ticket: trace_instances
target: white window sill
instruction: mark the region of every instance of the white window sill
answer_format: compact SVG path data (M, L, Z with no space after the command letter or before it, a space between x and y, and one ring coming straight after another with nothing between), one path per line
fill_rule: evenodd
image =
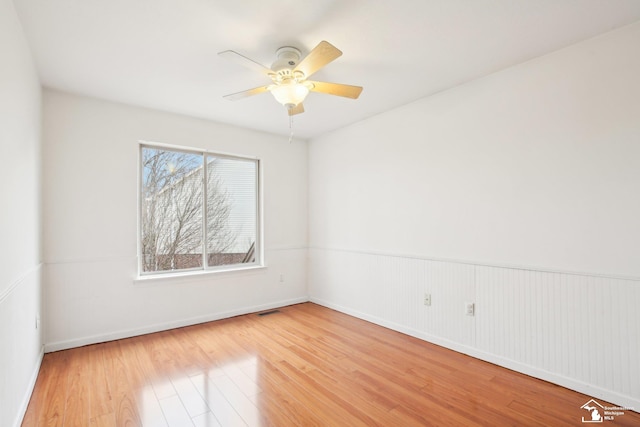
M258 273L267 269L266 265L253 265L246 267L233 267L210 270L203 270L178 272L155 274L139 275L133 279L134 285L176 284L194 281L198 281L214 279L219 279L233 275L252 274Z

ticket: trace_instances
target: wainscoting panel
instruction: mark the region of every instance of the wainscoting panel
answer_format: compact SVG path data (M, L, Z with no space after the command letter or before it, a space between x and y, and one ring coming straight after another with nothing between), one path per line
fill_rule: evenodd
M0 353L0 426L19 426L27 407L36 380L43 354L42 326L41 317L42 312L41 301L41 265L38 264L24 273L19 279L7 287L8 291L0 295L0 345L2 349Z
M464 345L473 345L475 341L474 317L464 316L464 302L473 302L475 297L474 281L475 267L470 265L427 260L408 257L337 250L311 249L310 254L309 279L310 296L318 300L330 302L407 329L445 338ZM430 293L432 301L432 306L424 306L424 293Z
M470 263L424 259L418 257L324 248L311 248L309 254L309 294L312 301L530 375L535 376L620 405L640 409L640 313L640 280L494 266L476 265ZM466 302L475 303L475 316L467 316L464 309ZM431 306L424 305L424 293L431 293Z
M630 396L640 397L640 348L640 311L635 307L640 301L640 283L633 280L489 267L478 267L476 288L478 297L477 346L480 350L604 389Z
M135 257L120 257L49 261L45 266L47 335L45 341L45 351L49 352L205 322L261 310L307 301L306 270L307 248L302 246L265 249L266 267L252 270L222 272L199 276L186 276L147 282L136 280L137 264Z

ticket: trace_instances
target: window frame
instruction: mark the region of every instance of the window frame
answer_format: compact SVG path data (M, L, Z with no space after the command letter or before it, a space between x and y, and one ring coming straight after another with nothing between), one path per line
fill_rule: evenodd
M198 148L140 140L138 144L138 151L137 162L138 166L137 193L137 280L144 280L158 278L195 277L213 273L223 273L237 271L255 270L264 267L263 218L263 161L258 157L234 154ZM202 192L203 196L202 211L202 267L153 271L143 271L143 264L142 242L143 232L143 189L144 181L143 152L144 148L172 151L189 154L195 154L203 157L203 175ZM207 156L236 160L253 162L256 168L255 181L256 201L255 199L256 214L255 223L256 231L254 251L255 259L250 263L241 263L211 266L208 265L207 229L206 201L207 187Z

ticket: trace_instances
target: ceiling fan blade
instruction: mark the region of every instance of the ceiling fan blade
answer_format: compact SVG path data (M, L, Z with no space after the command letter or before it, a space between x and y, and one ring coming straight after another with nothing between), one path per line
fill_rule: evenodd
M226 99L233 101L241 99L268 91L271 89L271 85L258 87L240 92L222 96Z
M341 51L326 41L321 41L298 65L296 68L297 71L301 71L304 75L307 78L320 69L337 58L342 55Z
M304 112L304 108L302 103L299 103L299 104L289 109L288 108L288 112L289 116L291 116L302 113Z
M326 93L327 94L345 97L354 99L358 98L363 89L362 87L342 84L324 82L310 81L306 81L314 85L310 90L314 92Z
M223 51L217 54L222 57L232 61L240 65L266 75L270 77L270 76L274 74L272 70L259 63L236 52L231 50Z

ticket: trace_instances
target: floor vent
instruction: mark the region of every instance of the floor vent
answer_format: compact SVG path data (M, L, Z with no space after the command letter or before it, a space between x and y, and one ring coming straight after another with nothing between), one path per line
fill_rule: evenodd
M263 312L256 314L259 316L263 316L279 313L281 312L278 310L272 310L270 311Z

